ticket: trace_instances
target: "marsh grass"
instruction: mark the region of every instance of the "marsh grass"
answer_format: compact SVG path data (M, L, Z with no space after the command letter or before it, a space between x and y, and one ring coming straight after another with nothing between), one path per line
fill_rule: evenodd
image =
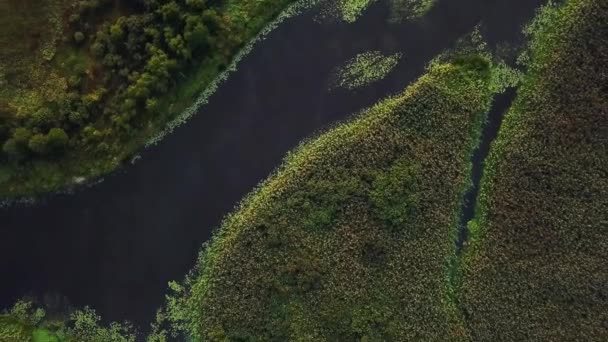
M461 263L462 272L461 301L471 335L477 340L606 341L608 316L608 273L604 263L608 256L608 179L605 171L608 167L608 103L605 96L608 76L608 2L601 0L568 0L559 5L551 2L543 8L525 31L531 38L527 52L519 60L528 68L515 100L505 117L497 139L493 143L486 163L474 220L469 223L470 238Z
M493 96L492 77L495 69L491 61L482 56L470 56L448 63L433 65L425 75L399 95L385 99L348 122L303 143L286 157L283 165L241 202L234 212L227 216L210 244L204 246L196 267L184 283L172 283L167 307L162 316L178 331L195 340L238 339L301 339L442 340L467 340L467 335L454 302L450 274L455 251L454 243L463 195L469 184L470 156L475 147Z

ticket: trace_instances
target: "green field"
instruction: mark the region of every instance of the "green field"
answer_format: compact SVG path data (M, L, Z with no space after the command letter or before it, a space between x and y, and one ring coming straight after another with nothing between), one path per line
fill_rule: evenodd
M608 188L608 2L593 0L571 0L561 7L546 7L528 30L532 35L527 74L513 106L507 115L497 140L493 144L486 167L477 209L478 216L471 225L472 241L465 254L462 293L463 308L471 336L476 341L607 341L608 334Z
M170 317L196 340L277 340L417 340L467 340L467 335L455 305L451 284L451 267L455 252L455 238L463 195L469 184L470 158L493 97L492 73L497 70L485 57L471 56L446 64L437 64L400 95L384 100L362 113L353 121L339 126L300 147L289 155L276 173L243 201L238 210L228 217L208 248L203 251L196 269L183 286L174 284L175 295L169 307Z
M131 158L144 144L164 130L169 122L188 109L249 42L288 5L296 2L291 0L227 0L208 2L201 0L175 0L132 2L116 0L67 0L21 1L9 0L0 4L0 96L0 197L8 198L49 192L107 173Z

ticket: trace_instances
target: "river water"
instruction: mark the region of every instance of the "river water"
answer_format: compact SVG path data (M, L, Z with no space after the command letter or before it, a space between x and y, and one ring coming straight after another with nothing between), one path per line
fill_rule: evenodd
M453 45L458 38L470 32L480 22L491 46L504 42L521 41L521 26L532 17L542 0L439 0L438 5L420 21L396 25L387 23L388 10L382 2L376 3L354 24L336 23L320 24L313 21L314 11L286 21L256 46L198 114L159 144L142 152L140 161L108 176L98 185L77 190L73 195L53 195L32 206L16 206L0 209L0 307L6 307L23 295L42 296L49 293L66 296L75 307L91 306L107 320L130 320L142 326L151 321L157 308L162 304L168 281L181 279L193 265L202 243L210 238L213 230L242 197L279 165L283 156L300 141L388 95L398 92L423 73L425 64L434 56ZM327 83L332 69L357 54L371 50L379 50L385 53L403 52L404 58L387 78L359 91L327 91ZM510 101L502 101L493 112L500 114Z

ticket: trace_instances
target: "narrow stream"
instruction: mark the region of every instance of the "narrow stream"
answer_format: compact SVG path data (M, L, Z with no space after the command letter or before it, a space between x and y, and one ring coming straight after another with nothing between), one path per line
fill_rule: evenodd
M495 99L487 120L483 128L480 142L471 159L472 167L472 172L471 176L472 182L472 186L465 195L463 206L461 213L460 227L458 239L456 242L457 246L457 252L460 253L468 240L468 230L467 226L468 222L474 218L476 202L479 192L479 188L483 173L484 165L492 143L498 134L503 118L515 97L516 93L516 89L510 87L505 93L498 95Z
M238 201L277 166L284 155L304 138L404 88L422 74L426 63L483 21L489 46L521 40L521 26L530 19L542 0L439 0L438 4L420 21L394 25L387 23L388 12L383 2L377 2L354 24L319 24L313 21L314 12L288 20L255 47L251 54L243 59L238 68L198 114L156 146L144 151L140 161L106 177L104 182L91 188L80 189L74 195L52 195L33 206L17 206L0 209L0 307L7 307L24 294L41 298L48 293L66 296L76 307L91 306L107 320L130 320L143 328L152 320L156 309L162 304L168 281L182 278L193 265L201 245ZM327 91L327 82L333 68L359 53L377 49L385 53L404 52L404 59L387 78L359 91ZM480 175L482 156L474 160Z

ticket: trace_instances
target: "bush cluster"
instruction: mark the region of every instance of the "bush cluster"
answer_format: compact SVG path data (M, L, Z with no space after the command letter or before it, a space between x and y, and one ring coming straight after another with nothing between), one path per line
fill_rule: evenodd
M53 96L27 93L36 99L22 105L24 90L12 92L18 86L12 85L8 93L0 92L0 116L8 118L0 123L0 162L9 165L13 171L10 178L0 185L0 194L7 195L45 191L34 180L48 179L46 188L56 188L76 176L89 176L108 171L130 156L151 136L163 129L164 124L193 101L199 91L226 67L247 41L253 37L292 0L237 1L233 0L212 1L198 0L140 0L129 2L120 2L105 0L72 1L61 17L66 18L63 43L58 43L52 64L44 66L59 84L53 88ZM187 82L196 83L196 87L184 94L173 93ZM53 170L62 170L62 177L49 177ZM198 75L196 79L185 77L189 74ZM19 75L25 79L32 75Z

